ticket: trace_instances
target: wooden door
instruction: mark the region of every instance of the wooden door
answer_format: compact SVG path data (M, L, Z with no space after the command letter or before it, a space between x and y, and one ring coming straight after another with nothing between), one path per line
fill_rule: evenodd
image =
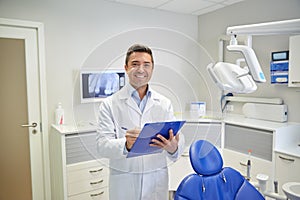
M31 28L4 26L0 25L0 107L1 112L0 119L0 157L1 161L0 168L0 199L11 200L19 199L26 200L32 199L37 200L45 199L45 189L43 151L42 132L40 128L41 117L39 76L37 34L36 30ZM24 125L30 127L21 127Z

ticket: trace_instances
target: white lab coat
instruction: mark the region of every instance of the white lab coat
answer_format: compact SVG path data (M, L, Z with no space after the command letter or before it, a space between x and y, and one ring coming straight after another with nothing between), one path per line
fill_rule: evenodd
M184 147L184 138L181 133L177 152L172 155L164 151L162 153L130 158L126 158L127 152L125 145L125 131L120 127L125 127L131 129L138 127L142 127L146 122L157 122L161 121L174 120L173 109L170 100L150 89L151 95L142 114L136 103L132 98L129 92L129 83L118 92L104 100L101 104L99 110L97 142L98 152L100 157L109 158L110 173L109 188L110 200L168 200L168 165L172 164L171 160L175 161L183 151ZM169 161L167 157L171 159Z

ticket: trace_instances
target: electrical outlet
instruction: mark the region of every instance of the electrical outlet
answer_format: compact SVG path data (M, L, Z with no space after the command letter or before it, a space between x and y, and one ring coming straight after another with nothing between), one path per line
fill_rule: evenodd
M227 105L226 108L227 111L232 112L234 111L234 106L232 105Z

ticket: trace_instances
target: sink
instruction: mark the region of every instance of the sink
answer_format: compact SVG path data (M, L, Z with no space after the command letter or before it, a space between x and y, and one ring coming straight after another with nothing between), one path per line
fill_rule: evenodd
M300 200L300 182L289 182L284 184L283 183L282 189L285 194L286 195L288 199L293 200Z

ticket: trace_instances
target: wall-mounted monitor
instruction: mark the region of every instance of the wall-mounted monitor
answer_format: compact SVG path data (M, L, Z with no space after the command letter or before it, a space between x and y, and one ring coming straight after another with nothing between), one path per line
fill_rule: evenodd
M87 103L98 102L107 97L110 96L121 89L125 84L125 71L120 69L107 69L105 70L81 70L80 73L80 89L81 103Z

